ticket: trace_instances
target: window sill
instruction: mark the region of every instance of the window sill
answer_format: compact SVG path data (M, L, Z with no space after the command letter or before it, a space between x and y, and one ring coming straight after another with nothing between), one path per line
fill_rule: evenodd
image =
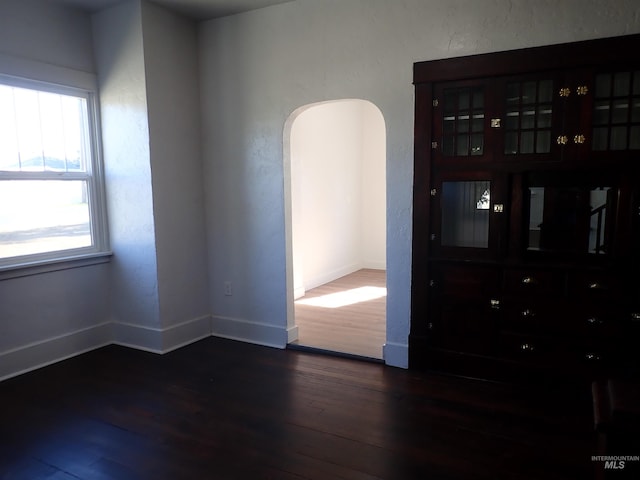
M113 252L107 252L93 253L58 259L33 262L2 267L0 267L0 281L21 277L29 276L82 267L106 263L110 262Z

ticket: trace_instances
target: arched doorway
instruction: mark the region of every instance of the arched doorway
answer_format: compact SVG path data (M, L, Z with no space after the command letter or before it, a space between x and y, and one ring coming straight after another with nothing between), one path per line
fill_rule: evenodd
M381 359L386 333L386 144L384 119L379 109L369 101L349 99L306 105L293 112L287 122L284 135L285 195L287 235L288 323L291 342L299 345L337 352Z

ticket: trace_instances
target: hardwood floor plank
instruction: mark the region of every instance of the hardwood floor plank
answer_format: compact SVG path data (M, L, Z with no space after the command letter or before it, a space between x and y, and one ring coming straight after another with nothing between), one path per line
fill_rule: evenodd
M295 320L299 330L299 337L296 343L305 346L377 359L382 359L382 348L386 338L386 272L382 270L362 269L309 291L295 302ZM364 289L372 289L375 297L354 303L338 306L341 302L329 302L327 307L308 303L324 299L327 303L334 295L348 295L348 292L360 291Z
M592 477L594 465L590 462L593 438L589 392L577 387L536 389L395 369L379 364L289 350L279 350L215 338L209 338L162 356L113 345L0 383L0 479L27 478L94 479L281 479L286 480L371 479L584 479Z

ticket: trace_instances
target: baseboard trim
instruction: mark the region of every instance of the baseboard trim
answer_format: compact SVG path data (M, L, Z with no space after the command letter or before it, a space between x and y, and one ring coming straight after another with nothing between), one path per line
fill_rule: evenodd
M307 291L330 282L355 272L363 267L359 264L350 264L329 272L324 272L312 278L307 278L305 275L304 284L305 282L304 289Z
M164 328L155 328L119 322L114 323L114 343L123 346L159 354L164 354L212 335L210 315L206 315Z
M408 356L409 350L408 345L391 342L387 342L383 347L383 357L386 365L406 369L409 367Z
M0 381L8 379L67 359L107 345L112 343L112 325L109 321L101 324L89 327L15 348L4 352L0 352Z
M258 323L245 320L218 316L213 316L211 324L213 336L246 342L259 345L282 349L286 348L289 333L285 327Z

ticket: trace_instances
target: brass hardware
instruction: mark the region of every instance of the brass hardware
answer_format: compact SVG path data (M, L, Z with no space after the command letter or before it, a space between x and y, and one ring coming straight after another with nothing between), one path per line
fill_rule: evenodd
M431 234L430 238L432 241L436 239L436 235L435 234Z
M494 205L493 209L494 213L503 213L504 211L504 205L502 204L494 204Z
M562 97L566 97L570 96L571 92L570 88L568 88L564 87L566 88L561 88L559 91L559 95Z
M603 285L597 282L593 282L588 285L588 288L592 290L602 290L606 289Z
M439 103L438 99L434 99L432 102L433 107L437 107L439 104Z
M532 344L526 343L524 343L520 345L520 348L522 351L531 352L535 350L535 348Z
M524 276L526 277L523 277L521 283L527 285L533 285L538 283L536 279L532 277L528 276Z
M437 149L438 147L438 142L436 141L432 142L431 145L432 149Z
M585 353L585 359L589 361L598 361L601 359L600 355L595 354L591 353L587 353L586 355Z
M574 136L573 140L575 144L584 144L586 139L584 135L580 134Z
M631 319L634 321L640 321L640 313L635 312L631 314Z
M557 144L560 145L566 145L568 142L568 138L566 135L562 135L557 137Z
M521 312L521 316L524 318L531 318L536 316L535 312L529 309L526 309Z
M589 91L587 85L577 86L576 91L577 95L582 96L586 95L588 92Z
M501 119L499 118L493 118L490 120L490 124L491 128L500 128L501 126Z
M591 325L602 325L604 322L602 320L595 317L591 317L586 319L587 323Z
M500 300L495 299L491 299L490 301L490 305L492 309L499 310L500 308Z
M433 279L429 281L429 286L431 287L435 287L436 284L435 279L434 281Z
M427 329L429 330L433 330L433 323L431 322L430 321L427 325Z
M437 189L433 188L430 191L430 195L433 197L435 197L437 193Z

